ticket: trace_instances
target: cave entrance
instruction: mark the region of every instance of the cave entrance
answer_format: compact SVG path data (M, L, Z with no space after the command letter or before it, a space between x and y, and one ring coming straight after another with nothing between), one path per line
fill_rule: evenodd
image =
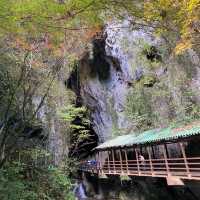
M85 158L91 155L92 149L93 149L97 146L98 142L98 137L90 123L89 124L85 122L86 116L86 112L81 118L77 113L77 115L71 123L71 126L76 128L74 129L72 128L70 135L70 140L69 157L78 159L80 160ZM79 68L79 64L75 63L74 68L65 84L67 88L72 90L76 95L76 99L74 103L76 109L77 108L81 108L83 105L83 101L81 96L81 92Z
M98 144L98 137L91 125L85 124L84 123L81 118L77 117L76 118L72 123L72 125L74 125L78 127L82 127L80 129L74 130L71 133L70 142L69 157L73 158L77 158L79 160L85 159L93 154L93 151L92 151Z

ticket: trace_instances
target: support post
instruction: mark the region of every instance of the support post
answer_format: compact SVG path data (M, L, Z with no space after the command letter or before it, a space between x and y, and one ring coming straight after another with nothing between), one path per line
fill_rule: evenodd
M187 175L190 179L191 178L191 174L189 169L189 165L188 164L186 155L185 150L183 146L183 143L180 142L179 145L183 156L184 162L186 169Z
M100 159L99 160L99 165L101 174L105 173L104 172L103 170L102 159L102 151L100 151L99 154Z
M153 165L151 156L150 147L147 147L147 150L149 158L150 167L152 176L154 175Z
M121 149L119 149L119 153L120 161L121 173L124 174L123 170L123 166L122 159Z
M136 158L137 166L138 175L140 176L141 172L140 171L140 167L139 162L137 149L135 149Z
M97 153L97 171L98 175L100 171L100 156L98 151Z
M154 160L156 158L154 150L154 148L155 147L151 146L153 158Z
M127 174L129 174L128 161L127 150L125 148L124 152L125 154L126 166Z
M107 151L108 159L108 169L109 175L111 171L110 170L110 162L109 155L109 151Z
M94 170L97 174L98 172L98 156L95 152L95 167L94 165L95 168Z
M168 177L170 175L170 171L167 158L166 147L167 146L163 145L163 150L165 163L166 167L167 175Z
M114 151L113 149L111 150L113 163L114 174L116 174L115 160Z
M164 145L165 147L166 155L168 159L170 157L169 154L166 142Z

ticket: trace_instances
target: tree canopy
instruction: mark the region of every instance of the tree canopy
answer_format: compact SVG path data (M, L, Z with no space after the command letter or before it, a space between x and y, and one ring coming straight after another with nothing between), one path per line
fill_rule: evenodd
M137 21L142 19L142 23L146 25L146 23L156 28L156 33L163 34L170 31L176 33L179 37L177 45L176 52L180 52L184 49L193 46L199 38L200 27L199 23L200 15L200 0L145 0L141 1L135 0L60 0L1 0L0 5L0 32L1 36L11 34L16 37L23 37L26 35L34 37L39 37L43 34L48 35L52 40L56 38L58 40L64 36L64 32L68 30L77 32L84 31L87 36L89 34L88 29L96 31L97 27L102 26L106 16L106 21L113 17L117 18L118 17L123 18L128 15L133 17L133 23L139 22ZM69 38L71 36L67 33Z

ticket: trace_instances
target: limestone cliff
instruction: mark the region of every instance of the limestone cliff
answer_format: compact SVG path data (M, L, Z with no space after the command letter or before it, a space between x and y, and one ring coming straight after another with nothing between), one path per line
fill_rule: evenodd
M199 57L196 52L192 49L187 50L183 55L175 55L172 50L172 46L169 45L165 38L156 37L151 28L138 26L133 27L129 21L120 22L107 24L105 28L103 36L96 38L93 42L93 50L86 55L82 60L80 66L80 77L81 95L84 103L90 110L93 127L99 137L99 142L105 141L115 135L128 133L131 130L140 130L169 125L174 122L184 121L185 119L198 117L199 109L199 100L200 81L199 77L200 69Z

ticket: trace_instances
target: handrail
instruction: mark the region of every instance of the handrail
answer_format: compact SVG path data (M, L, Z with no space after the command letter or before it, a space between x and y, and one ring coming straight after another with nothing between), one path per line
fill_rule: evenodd
M185 163L185 159L183 158L174 158L160 159L162 158L156 159L145 159L143 163L140 162L142 161L132 160L121 160L121 161L109 159L109 160L100 161L96 161L96 165L90 165L89 162L85 161L80 162L82 167L82 170L85 170L94 173L95 173L118 174L140 176L151 176L166 177L170 175L175 176L176 176L187 179L196 179L200 180L200 157L188 157L190 158L186 158L187 162L187 167L189 168L186 168ZM167 167L166 164L166 160L167 162Z
M145 161L163 161L166 159L162 158L164 159L145 159ZM184 160L184 158L167 158L168 161L180 160ZM188 157L187 160L200 160L200 157L192 157L194 158ZM128 160L128 162L137 162L137 160ZM119 162L119 163L121 162L117 160L113 161L111 160L108 162ZM127 162L124 160L122 160L122 162ZM109 161L105 160L105 163Z

